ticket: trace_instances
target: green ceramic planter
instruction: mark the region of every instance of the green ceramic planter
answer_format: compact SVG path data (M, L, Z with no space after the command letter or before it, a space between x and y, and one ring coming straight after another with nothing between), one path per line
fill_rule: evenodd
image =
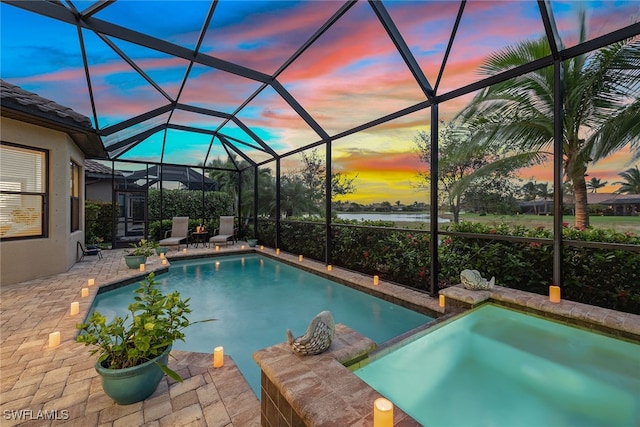
M101 377L103 389L107 395L117 403L123 405L127 405L141 401L153 394L164 375L164 373L157 363L167 365L171 345L161 355L143 364L128 368L120 369L110 369L103 367L100 363L96 363L95 368L98 373Z
M135 269L139 268L140 264L144 264L146 261L146 257L144 256L130 255L125 255L124 257L126 265L130 268L132 269L137 268Z
M255 247L258 241L257 239L247 239L248 245L251 247Z
M159 247L155 249L156 254L159 255L162 253L166 254L168 252L169 248L167 247Z

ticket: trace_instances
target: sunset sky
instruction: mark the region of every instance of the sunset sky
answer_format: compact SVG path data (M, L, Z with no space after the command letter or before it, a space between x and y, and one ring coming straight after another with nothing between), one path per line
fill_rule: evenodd
M322 139L270 85L240 110L236 109L262 86L260 82L195 63L181 92L181 84L190 62L109 36L106 41L91 31L82 29L97 116L93 115L76 27L2 3L0 7L1 39L0 72L3 79L87 115L98 129L103 129L167 104L169 100L235 115L280 155ZM330 136L426 100L424 95L368 3L360 0L291 64L282 70L283 64L306 40L344 4L338 1L224 1L219 1L200 48L201 53L274 77ZM334 140L332 158L334 169L356 178L357 192L344 199L361 203L428 201L428 194L415 192L416 173L425 167L418 161L413 140L418 130L429 130L429 110L423 110L363 132ZM486 77L477 70L490 53L515 43L541 38L545 33L536 1L476 1L468 1L448 61L436 90L439 95ZM96 13L95 18L135 30L189 49L194 49L210 3L206 1L135 1L118 1ZM436 82L460 2L454 1L389 1L383 3L433 88ZM640 1L551 1L551 7L564 44L568 47L577 44L577 16L581 3L586 9L590 39L639 21ZM217 138L209 150L211 136L170 129L163 152L164 132L156 133L120 158L196 165L227 154ZM224 119L178 110L174 115L164 114L111 137L103 138L107 147L133 134L164 123L202 127L214 131L224 124ZM620 179L617 174L632 166L628 149L606 159L589 170L589 175L611 183ZM220 131L249 145L238 144L256 163L270 159L242 129L229 122ZM542 182L552 179L551 163L520 172L522 179ZM471 98L467 96L440 104L440 118L446 121L455 115ZM119 48L163 90L162 94L109 46L109 42ZM283 159L283 171L301 167L299 154ZM71 1L81 11L93 2ZM598 192L614 191L617 187L610 185Z

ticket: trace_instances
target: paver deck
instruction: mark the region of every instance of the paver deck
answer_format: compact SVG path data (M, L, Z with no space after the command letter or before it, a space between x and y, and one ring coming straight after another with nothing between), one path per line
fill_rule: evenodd
M169 366L180 374L184 381L180 383L164 378L155 393L143 402L130 405L118 405L105 395L94 367L95 356L90 356L87 347L75 342L76 331L75 324L83 320L100 286L129 279L140 279L149 272L161 268L159 256L148 259L145 274L125 266L122 250L106 250L102 261L94 256L77 263L66 273L6 286L0 290L0 425L54 426L206 426L215 427L238 426L260 426L260 402L230 357L226 355L224 366L215 370L212 366L212 354L172 351ZM174 251L168 254L169 258L211 253L214 249L189 247L187 255ZM48 347L49 333L60 331L61 344L53 348ZM73 316L69 315L72 301L80 302L80 314ZM81 298L81 287L89 288L89 297ZM224 252L239 250L240 244L220 250ZM89 287L86 281L94 277L96 285Z
M181 375L185 382L179 383L165 378L151 397L140 403L120 406L105 395L94 367L95 357L89 355L88 348L75 342L76 324L84 319L100 286L127 280L140 281L148 272L164 269L157 256L148 259L145 273L125 267L122 250L103 251L104 258L88 257L77 263L67 273L0 287L0 425L67 426L176 426L245 427L260 426L260 402L232 360L233 355L226 355L223 368L213 369L211 354L172 351L169 366ZM548 297L500 287L491 292L463 290L460 286L441 291L450 300L460 300L472 305L480 299L489 298L526 309L533 309L551 317L569 318L598 330L614 328L622 338L640 340L640 316L563 300L560 304L549 303ZM310 260L299 262L296 255L281 253L277 258L345 284L419 311L435 313L444 311L438 304L438 300L425 294L380 280L379 285L373 285L371 278L352 271L336 268L329 273L323 263ZM173 250L167 254L169 259L252 251L239 243L216 251L212 248L189 248L187 254ZM60 331L62 344L53 348L48 347L49 333ZM69 315L72 301L79 301L80 313L74 316ZM81 297L82 287L88 287L89 297ZM89 288L86 281L93 277L97 283ZM274 256L271 249L264 249L266 255Z

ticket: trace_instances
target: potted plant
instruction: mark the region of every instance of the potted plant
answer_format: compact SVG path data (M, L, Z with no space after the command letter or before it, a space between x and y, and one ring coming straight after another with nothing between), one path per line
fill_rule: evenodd
M134 302L127 306L130 314L124 317L116 316L109 324L105 317L96 310L86 322L76 326L81 331L76 340L88 346L94 346L90 353L99 355L95 368L101 378L103 388L106 394L119 404L129 404L141 401L152 394L165 374L177 381L182 381L179 375L167 366L168 356L175 340L185 340L183 329L191 324L210 321L215 319L204 320L191 323L187 317L191 311L189 307L189 298L182 300L178 291L165 295L156 288L154 273L150 273L135 292Z
M154 251L159 245L157 242L150 241L142 238L139 242L129 244L133 249L125 251L125 262L129 268L138 268L140 264L144 264L147 258L153 255Z

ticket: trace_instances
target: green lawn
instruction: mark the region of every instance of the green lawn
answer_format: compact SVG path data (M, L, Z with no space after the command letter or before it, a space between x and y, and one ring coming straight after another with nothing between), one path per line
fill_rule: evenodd
M462 214L460 218L463 221L468 221L492 225L504 223L515 225L523 225L532 228L540 226L552 230L552 224L553 216L535 215L486 215L482 216L478 214ZM595 228L599 228L612 229L618 232L632 232L640 235L640 217L622 216L590 216L590 225ZM429 227L425 223L415 222L403 222L396 222L396 226L409 228L424 229ZM563 216L563 221L573 227L575 221L575 216Z
M531 228L541 226L552 230L552 224L553 216L533 215L491 215L481 216L478 214L462 214L460 220L482 223L491 225L505 223L517 225L524 225ZM592 227L597 228L612 229L619 232L632 232L640 234L640 217L622 216L590 216L590 223ZM575 222L575 216L563 216L563 221L573 226Z

